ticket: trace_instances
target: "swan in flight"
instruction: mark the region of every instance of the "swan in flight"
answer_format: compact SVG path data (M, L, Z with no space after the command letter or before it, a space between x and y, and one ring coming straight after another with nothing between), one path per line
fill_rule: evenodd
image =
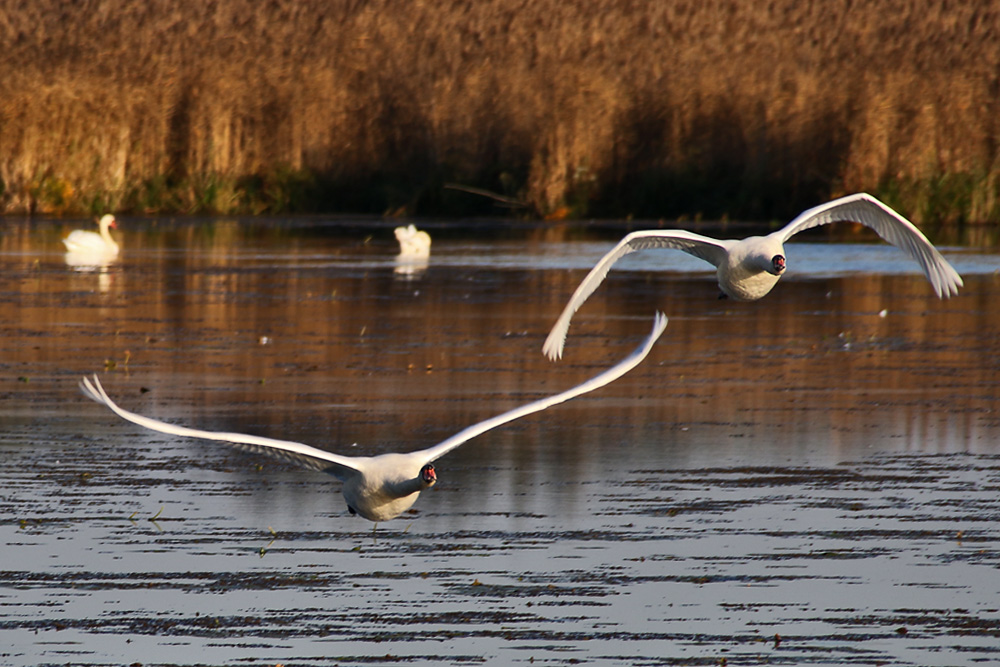
M550 332L543 346L543 353L553 361L561 358L570 322L574 314L601 283L614 263L622 257L636 251L653 248L663 248L680 250L709 262L717 268L718 284L722 292L720 298L730 297L736 300L749 301L760 299L772 289L786 270L784 243L792 236L804 230L836 222L849 221L859 223L874 230L884 240L900 248L919 263L939 298L947 298L957 293L963 282L959 274L916 227L888 206L869 194L861 193L843 197L805 211L781 229L765 236L754 236L739 240L719 240L683 230L658 230L638 231L628 234L598 262L578 287Z
M431 236L425 231L419 230L412 224L405 226L399 226L394 229L395 236L400 245L400 252L397 258L425 258L429 257L431 244Z
M109 229L118 227L114 216L109 214L103 216L99 222L99 233L82 230L73 230L63 241L68 253L79 256L87 256L107 260L111 259L117 256L119 252L119 247L110 234Z
M409 453L388 453L372 457L360 457L339 455L299 443L246 434L206 431L175 425L136 414L119 407L107 394L96 376L82 379L80 387L88 397L108 407L120 417L148 429L174 435L222 441L243 449L291 461L304 467L332 474L343 482L342 492L350 512L375 522L387 521L400 515L413 505L421 491L434 485L438 479L432 462L478 435L514 420L548 408L609 384L637 366L647 355L667 325L667 317L657 312L652 331L640 346L622 361L585 382L561 393L532 402L468 427L434 446Z

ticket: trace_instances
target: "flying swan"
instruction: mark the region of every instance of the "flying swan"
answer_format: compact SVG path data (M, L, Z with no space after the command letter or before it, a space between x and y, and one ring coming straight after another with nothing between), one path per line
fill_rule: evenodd
M644 359L667 325L667 317L657 312L651 333L638 348L620 362L585 382L561 393L535 401L468 427L434 446L409 453L388 453L372 457L360 457L339 455L299 443L245 434L205 431L171 424L136 414L119 407L107 394L96 376L82 379L80 386L85 395L109 408L121 418L151 430L169 434L226 442L239 448L294 462L303 467L331 474L343 482L342 492L350 512L374 522L386 521L399 516L413 505L421 491L434 485L438 479L432 462L480 434L519 418L548 408L604 386L624 375Z
M615 262L622 257L636 251L653 248L677 249L709 262L717 268L717 280L723 296L742 301L752 301L762 298L773 288L787 268L783 244L792 236L804 230L832 223L846 221L857 222L872 229L885 241L900 248L919 263L939 298L947 298L957 293L963 282L958 273L915 226L888 206L869 194L860 193L840 198L805 211L783 228L765 236L754 236L739 240L719 240L683 230L652 230L631 232L598 262L578 287L550 332L543 346L543 353L553 361L561 358L570 322L574 314L601 283Z

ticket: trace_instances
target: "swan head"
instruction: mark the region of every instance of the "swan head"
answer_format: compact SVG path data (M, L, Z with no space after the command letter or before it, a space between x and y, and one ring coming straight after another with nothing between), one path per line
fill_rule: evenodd
M765 272L779 278L785 271L786 265L785 253L782 241L774 235L769 235L762 237L750 237L744 241L747 245L746 261L752 271Z
M116 220L114 216L110 214L106 214L100 219L99 224L103 228L108 228L117 229L117 224Z
M420 474L420 478L427 489L432 486L437 482L436 472L433 464L426 464L421 469Z

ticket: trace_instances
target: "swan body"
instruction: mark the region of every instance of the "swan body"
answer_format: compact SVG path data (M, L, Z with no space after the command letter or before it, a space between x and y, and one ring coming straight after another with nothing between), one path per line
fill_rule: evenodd
M400 249L399 258L425 258L429 257L431 244L431 236L425 231L419 230L412 224L398 227L394 231L395 236L400 245Z
M81 379L80 387L86 396L106 406L121 418L151 430L174 435L226 442L239 448L291 461L304 467L332 474L343 482L342 493L350 511L374 522L384 521L397 517L413 505L421 491L434 485L438 479L432 462L475 437L508 422L548 408L609 384L637 366L647 355L666 327L667 317L657 312L652 331L639 347L623 360L587 381L568 390L527 404L468 427L434 446L409 453L388 453L372 457L347 456L321 450L301 443L245 434L198 430L145 417L121 408L108 396L97 377Z
M118 227L114 216L109 214L102 217L99 222L99 233L82 230L73 230L63 241L68 253L79 255L91 255L96 257L111 258L116 257L119 252L119 246L111 236L109 229Z
M639 250L661 248L680 250L711 263L717 270L717 280L723 296L742 301L754 301L768 294L786 270L784 243L792 236L804 230L841 221L857 222L874 230L881 238L903 250L920 265L939 298L947 298L957 293L964 282L953 267L915 226L891 208L869 194L860 193L840 198L805 211L781 229L765 236L754 236L739 240L721 240L682 230L651 230L631 232L599 261L576 289L544 343L543 353L554 361L561 358L571 319L579 308L601 283L614 263L623 256Z

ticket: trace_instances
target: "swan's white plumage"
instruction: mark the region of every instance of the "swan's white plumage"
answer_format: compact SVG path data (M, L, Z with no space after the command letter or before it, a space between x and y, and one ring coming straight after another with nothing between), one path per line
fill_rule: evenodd
M419 230L412 224L398 227L394 231L395 236L400 245L400 249L399 258L426 258L430 255L431 241L431 236L425 231Z
M85 256L89 255L102 258L113 258L119 254L119 246L111 236L109 229L118 227L114 216L109 214L102 217L98 223L100 232L95 232L83 230L73 230L63 241L68 253Z
M720 240L681 230L649 230L630 233L600 260L579 285L551 330L543 346L543 353L553 360L561 358L571 319L575 313L602 282L614 263L623 256L636 251L655 248L678 249L705 260L716 267L719 287L725 295L737 300L750 301L762 298L772 289L784 272L784 243L794 234L810 228L842 221L856 222L871 228L884 240L898 247L918 262L940 299L956 295L963 282L953 267L915 226L881 201L863 192L834 200L803 212L783 228L765 236L750 237L740 240ZM780 267L773 262L778 257L782 257Z
M121 408L107 394L96 376L82 379L80 386L86 396L106 406L123 419L148 429L168 434L226 442L237 447L292 461L306 467L332 474L343 481L342 493L350 509L371 521L384 521L397 517L412 506L421 491L434 484L434 479L428 481L423 474L424 467L459 446L479 435L509 422L556 405L609 384L634 368L646 357L666 327L667 317L657 312L652 331L638 348L620 362L587 381L568 390L524 405L469 427L432 447L408 453L390 453L372 457L356 457L339 455L296 442L238 433L205 431L176 425L139 415Z

